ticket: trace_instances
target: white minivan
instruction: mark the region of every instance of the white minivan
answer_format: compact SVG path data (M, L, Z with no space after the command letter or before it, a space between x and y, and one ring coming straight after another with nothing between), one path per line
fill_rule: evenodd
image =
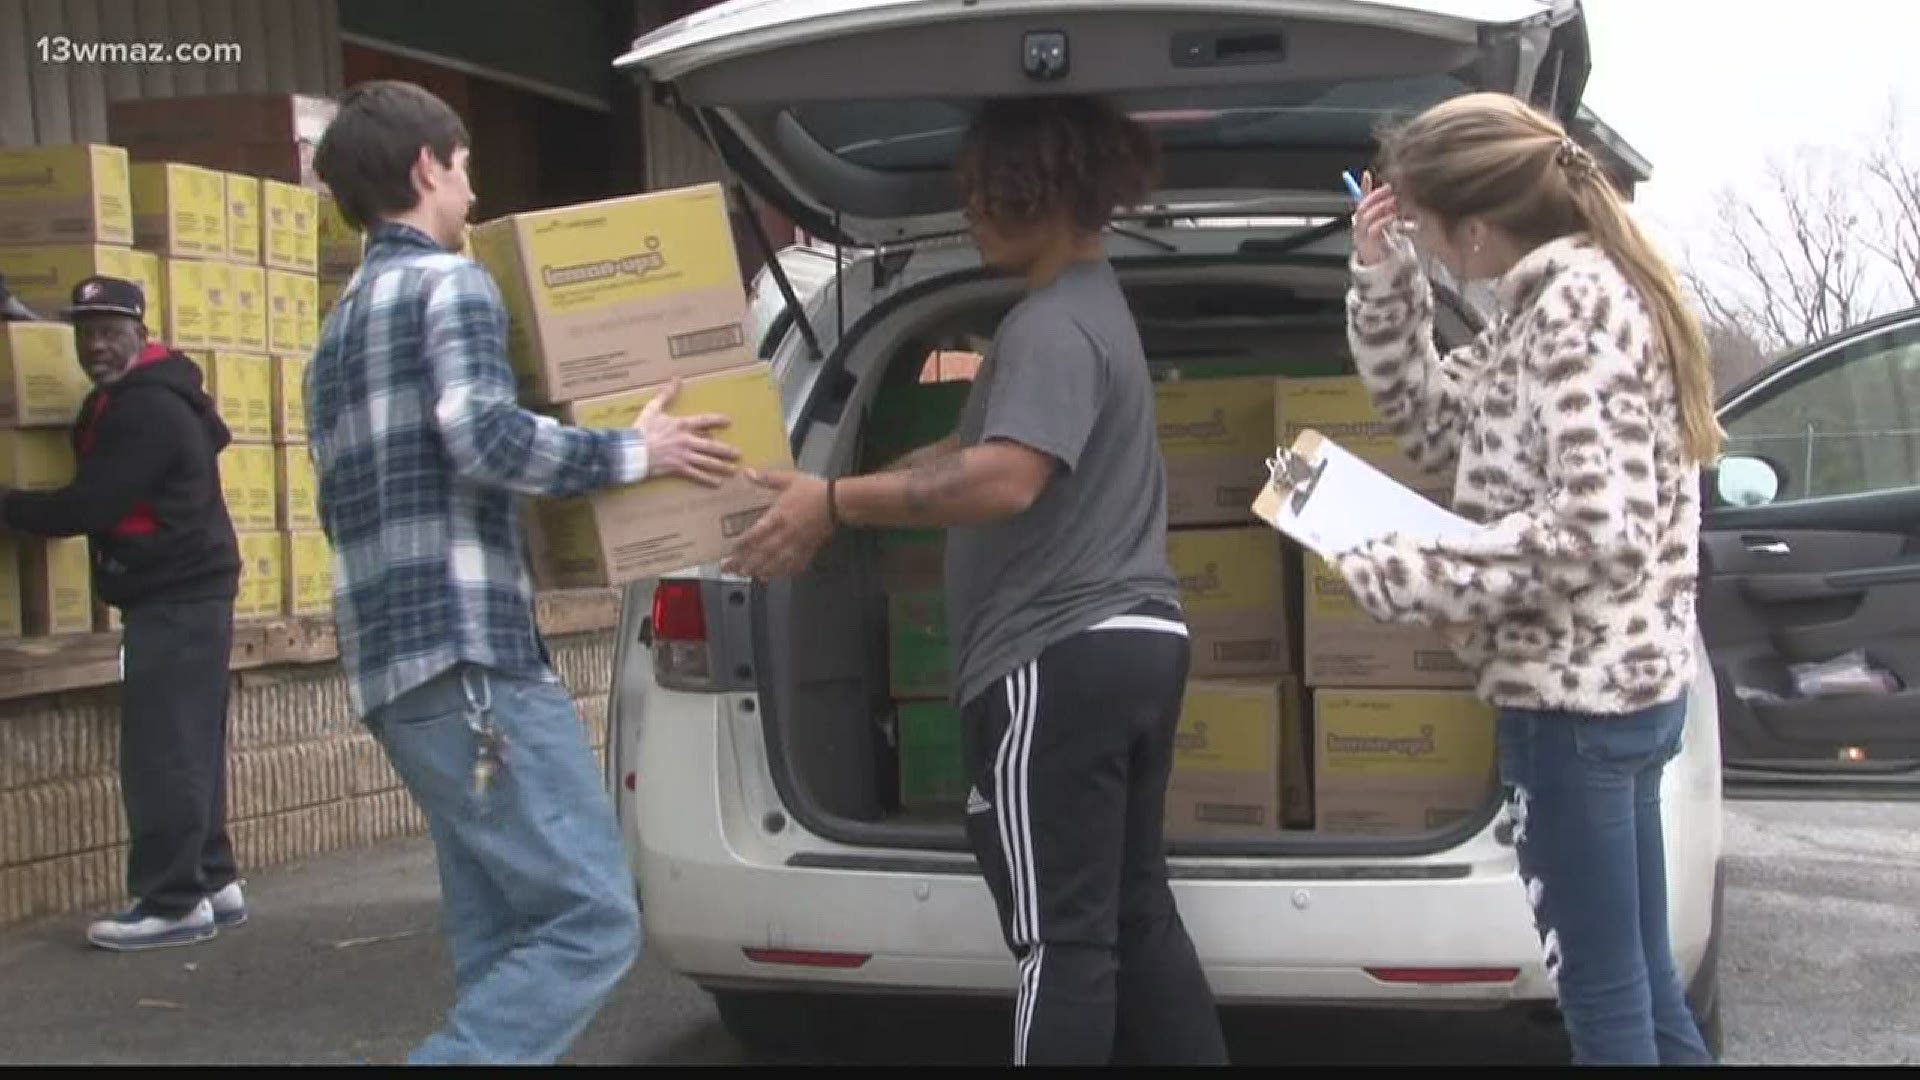
M796 461L822 475L863 468L864 420L879 388L918 380L929 355L984 340L1018 297L1018 283L984 272L966 234L950 166L973 104L986 96L1065 92L1105 94L1154 127L1165 153L1163 190L1111 227L1107 241L1157 375L1174 379L1191 362L1288 375L1343 357L1348 235L1340 172L1367 166L1380 123L1473 88L1499 88L1572 117L1588 72L1584 16L1576 0L735 0L648 34L620 62L718 151L734 184L776 205L815 242L773 253L754 290L761 354L776 371ZM701 568L627 589L617 659L609 768L639 885L650 953L713 994L727 1027L748 1043L768 1043L809 1022L806 1003L827 994L1013 995L1017 977L957 815L931 818L896 810L884 594L872 535L840 535L802 578L760 585ZM1475 815L1434 833L1383 839L1283 831L1258 839L1173 841L1169 851L1176 898L1221 1003L1495 1008L1553 1001L1499 791ZM1673 943L1698 1012L1717 1041L1716 959L1721 907L1721 768L1715 685L1703 669L1683 751L1664 784ZM1469 303L1444 294L1438 336L1457 344L1479 324Z

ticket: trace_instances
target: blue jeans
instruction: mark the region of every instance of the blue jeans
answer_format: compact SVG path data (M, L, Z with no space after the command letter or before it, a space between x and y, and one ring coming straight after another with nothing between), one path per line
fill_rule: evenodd
M1686 716L1685 698L1622 717L1507 709L1500 717L1498 735L1502 780L1511 790L1519 863L1577 1064L1701 1065L1714 1063L1688 1005L1673 957L1669 929L1660 790L1663 768L1678 752Z
M558 682L512 678L469 666L448 673L370 715L367 723L428 820L437 856L447 936L453 961L457 998L443 1028L414 1050L410 1063L551 1063L566 1051L635 961L641 941L635 893L614 813L573 703ZM504 741L504 763L482 794L472 784L478 737L469 721L483 704Z

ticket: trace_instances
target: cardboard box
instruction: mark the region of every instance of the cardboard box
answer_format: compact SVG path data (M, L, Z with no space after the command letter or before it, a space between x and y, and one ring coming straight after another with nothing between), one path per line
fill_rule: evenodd
M313 170L312 163L315 147L290 141L186 141L126 142L125 148L132 162L173 162L190 164L226 173L285 182L318 191L326 189Z
M1320 690L1315 693L1315 750L1314 793L1317 830L1334 834L1411 835L1446 829L1486 808L1496 789L1495 711L1467 693L1417 690Z
M25 538L20 541L21 559L20 578L23 622L26 635L32 637L66 636L90 633L94 626L94 614L89 541L84 536L62 539Z
M470 234L474 253L500 286L510 317L510 350L524 399L535 402L560 403L737 367L751 362L743 331L746 303L723 188L710 184L504 217L481 225Z
M285 532L320 528L315 467L306 445L282 445L275 449L276 460L277 516L278 527Z
M329 195L319 195L318 200L318 276L324 279L338 279L344 281L359 267L363 257L364 233L347 222L336 200Z
M0 533L0 639L17 639L24 635L23 600L21 575L22 563L21 545L24 538L15 533Z
M94 604L94 619L93 630L97 633L117 633L124 630L124 622L122 613L119 609L97 599Z
M237 265L262 266L263 209L260 177L230 171L223 173L226 187L227 222L227 257Z
M1271 377L1162 383L1155 387L1158 436L1167 471L1169 525L1250 524L1258 521L1249 509L1268 474L1264 464L1276 449Z
M264 179L262 183L263 222L262 261L267 268L309 275L318 273L318 206L316 193L309 189L278 180Z
M311 276L270 269L267 273L268 311L268 351L277 354L308 355L317 346L319 329L317 281Z
M239 593L235 607L235 618L253 619L278 617L283 612L285 584L284 569L286 554L281 533L269 532L241 532L238 536L242 565Z
M1377 622L1358 604L1337 568L1308 552L1304 558L1305 624L1305 672L1307 684L1312 687L1461 689L1473 686L1474 676L1460 661L1439 630L1426 627Z
M235 289L235 267L225 262L210 262L205 269L208 339L213 348L219 350L232 350L238 346L239 309Z
M731 554L738 539L774 500L772 494L738 474L718 488L706 488L680 478L664 477L613 489L586 498L538 503L529 541L537 576L549 587L615 585L721 559ZM740 452L742 468L785 469L793 468L777 390L765 363L686 380L672 410L677 415L720 413L732 420L722 437ZM626 428L657 391L650 388L576 403L561 410L562 418L581 427Z
M273 382L272 393L272 423L274 441L281 443L302 443L307 440L308 434L304 396L304 383L307 360L303 355L272 357Z
M225 449L219 456L222 489L234 527L240 531L271 531L278 526L278 490L275 448L270 445L236 444Z
M944 587L946 534L943 529L925 530L881 530L876 535L879 571L883 589L890 594L938 589Z
M964 769L960 719L955 709L945 701L897 702L900 801L903 807L953 807L965 804L971 785Z
M130 245L134 237L129 161L124 149L91 143L0 149L0 245Z
M209 282L208 271L214 264L196 259L164 258L162 264L164 298L162 339L179 350L205 350L213 348L213 314L208 295Z
M316 528L291 532L285 536L284 574L285 582L285 613L292 616L322 615L333 609L332 575L332 553L324 533Z
M1275 391L1275 411L1279 446L1291 446L1301 431L1312 428L1401 483L1425 491L1451 491L1452 477L1424 472L1404 455L1388 424L1380 416L1363 381L1357 376L1278 380Z
M1298 696L1291 681L1191 680L1187 686L1175 742L1174 764L1167 795L1166 825L1169 836L1272 836L1282 827L1282 745L1288 723L1298 724Z
M43 320L60 320L70 304L74 287L88 277L102 275L132 281L141 286L148 302L148 315L145 321L151 336L164 337L165 292L160 259L150 253L117 246L79 244L11 247L0 246L0 276L5 276L8 289Z
M1171 530L1168 534L1169 561L1180 587L1181 601L1192 637L1192 675L1210 678L1279 675L1293 671L1293 635L1290 631L1290 596L1286 580L1286 563L1281 535L1265 525L1245 528Z
M335 308L351 281L352 278L323 277L318 280L316 291L316 311L322 324Z
M940 699L949 695L952 683L952 656L949 641L945 594L941 591L924 591L889 596L889 661L891 694L898 699Z
M269 443L273 441L272 412L273 362L265 357L225 351L196 351L183 353L200 368L207 391L214 399L218 413L227 425L235 443Z
M107 121L110 140L116 144L203 140L208 132L216 132L221 139L236 142L304 142L316 146L337 113L337 103L330 97L287 93L234 93L155 98L116 99L107 105Z
M162 162L142 162L131 165L131 186L135 243L142 248L170 258L226 259L227 255L227 187L224 173L194 165Z
M75 422L83 401L92 388L91 380L78 364L74 331L69 324L52 322L0 323L0 424L18 427L65 427Z
M265 270L258 266L231 266L234 349L250 353L265 354L268 346L268 301Z
M67 431L55 429L0 429L0 487L33 491L57 490L71 483L75 475L76 463L70 435Z

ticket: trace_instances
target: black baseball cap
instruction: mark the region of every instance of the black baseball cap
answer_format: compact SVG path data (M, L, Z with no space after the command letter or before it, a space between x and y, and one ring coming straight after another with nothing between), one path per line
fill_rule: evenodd
M92 314L112 314L143 320L145 313L145 299L143 290L135 283L121 279L103 276L91 276L77 283L72 293L70 307L66 310L69 318Z

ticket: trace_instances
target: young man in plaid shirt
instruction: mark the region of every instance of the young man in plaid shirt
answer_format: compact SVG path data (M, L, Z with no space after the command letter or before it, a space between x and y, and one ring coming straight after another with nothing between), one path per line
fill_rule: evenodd
M517 495L564 497L667 474L714 485L731 473L737 453L711 437L724 417L668 417L664 394L627 431L573 429L519 408L506 352L508 321L495 283L480 266L456 253L473 200L467 165L469 137L459 117L440 99L411 84L375 81L347 92L314 161L348 220L368 230L365 260L329 316L307 373L306 400L323 524L335 553L338 638L355 705L429 820L438 862L458 997L444 1028L415 1050L414 1062L550 1063L567 1049L638 955L638 912L617 823L572 701L554 675L537 629L515 505Z

